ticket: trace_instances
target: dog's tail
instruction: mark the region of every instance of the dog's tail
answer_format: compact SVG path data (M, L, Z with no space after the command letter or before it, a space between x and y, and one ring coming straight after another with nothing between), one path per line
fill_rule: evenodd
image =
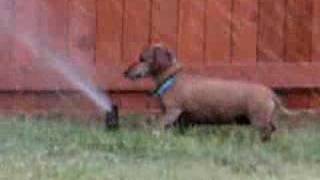
M276 106L276 109L280 115L285 116L289 119L299 120L302 119L312 119L319 118L320 116L320 111L315 109L305 109L293 110L286 108L280 98L277 96L275 94L273 98Z

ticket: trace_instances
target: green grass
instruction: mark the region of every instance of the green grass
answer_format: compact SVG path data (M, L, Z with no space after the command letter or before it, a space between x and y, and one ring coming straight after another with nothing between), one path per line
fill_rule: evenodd
M252 179L271 180L275 179L284 180L302 179L306 180L319 179L320 175L320 126L316 125L292 130L280 130L269 143L261 143L255 130L249 127L226 126L222 127L199 127L188 129L184 133L180 133L176 130L165 132L160 131L154 123L148 123L139 116L122 119L122 128L118 131L105 132L98 124L82 124L64 120L43 119L33 120L22 118L0 118L0 179L85 179L124 179L136 180L147 179L181 179L185 180L192 179L209 179L248 180Z

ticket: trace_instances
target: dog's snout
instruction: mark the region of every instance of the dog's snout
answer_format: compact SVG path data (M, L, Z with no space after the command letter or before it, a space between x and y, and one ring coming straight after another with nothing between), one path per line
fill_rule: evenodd
M150 75L149 71L150 71L149 65L146 63L141 63L137 62L128 67L128 69L123 73L124 77L131 80L135 80L140 79L146 77L147 77Z

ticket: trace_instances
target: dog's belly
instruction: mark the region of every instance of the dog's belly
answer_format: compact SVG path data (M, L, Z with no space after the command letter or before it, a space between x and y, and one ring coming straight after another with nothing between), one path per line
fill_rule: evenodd
M217 108L201 108L203 109L198 109L188 110L183 114L185 120L195 123L199 123L212 124L210 123L217 124L223 124L234 123L247 124L248 120L248 117L245 111L238 110L234 110Z
M183 104L183 111L187 113L191 117L197 121L211 122L224 123L232 122L233 121L239 117L246 116L247 114L247 106L246 102L241 99L241 95L237 97L233 97L233 99L227 98L221 98L217 97L213 98L203 98L199 99L195 98L191 101L185 101Z
M231 124L246 125L250 124L250 121L247 115L243 114L240 114L232 116L227 116L229 117L218 115L211 115L209 116L205 115L201 115L188 112L184 112L179 118L179 122L182 122L190 124Z

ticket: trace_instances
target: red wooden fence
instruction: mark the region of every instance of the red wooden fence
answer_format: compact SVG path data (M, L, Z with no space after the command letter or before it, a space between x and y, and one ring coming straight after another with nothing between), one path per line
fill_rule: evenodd
M94 66L93 74L99 86L115 91L142 90L150 88L150 84L143 82L134 84L122 79L122 72L125 67L135 60L141 49L152 43L161 42L175 50L179 59L184 62L187 70L200 72L212 76L257 81L276 88L318 88L320 84L320 13L320 0L163 0L13 0L0 0L0 77L0 92L39 91L71 90L73 88L54 72L32 63L35 58L29 47L9 34L13 32L17 34L25 34L29 37L49 46L56 52L67 54L74 63L81 63L85 62Z

